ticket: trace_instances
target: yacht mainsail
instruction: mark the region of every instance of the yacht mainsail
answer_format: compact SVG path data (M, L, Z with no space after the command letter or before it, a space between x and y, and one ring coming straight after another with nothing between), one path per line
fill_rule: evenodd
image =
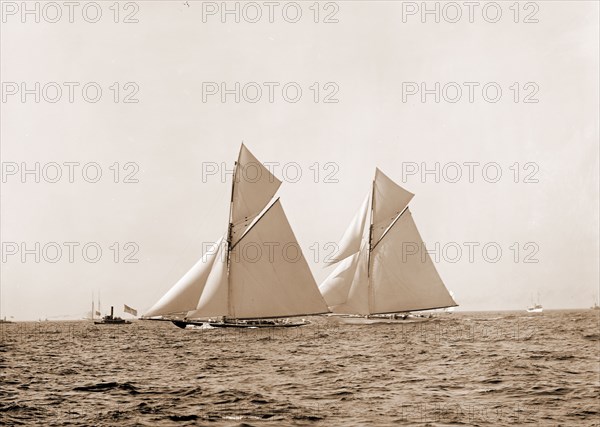
M457 306L448 292L425 248L409 209L408 204L414 195L398 185L377 168L370 193L347 229L340 243L338 254L332 261L338 264L331 274L320 284L320 289L330 309L335 313L368 315L395 313Z
M281 182L253 156L251 152L242 144L233 176L229 226L227 231L179 281L146 313L145 317L162 316L181 316L191 319L222 317L230 319L259 319L321 314L329 311L309 268L279 200L269 203L279 187Z

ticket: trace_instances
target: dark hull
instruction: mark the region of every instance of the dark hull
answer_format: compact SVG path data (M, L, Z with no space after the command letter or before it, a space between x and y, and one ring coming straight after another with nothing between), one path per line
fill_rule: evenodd
M189 325L199 327L205 324L207 324L212 327L219 328L243 328L247 329L266 328L287 328L304 326L310 323L309 321L293 322L285 322L273 320L262 320L232 321L204 321L182 320L171 320L172 323L179 328L184 329Z
M106 322L102 320L96 320L94 323L94 325L131 325L131 322L125 320L122 322Z
M186 321L172 320L172 323L179 328L184 329L189 325L200 326L204 325L203 324L203 322Z
M209 325L213 327L224 328L245 328L249 329L262 328L285 328L298 327L306 325L311 322L276 322L264 321L262 322L248 321L246 322L209 322Z
M131 321L126 320L114 315L114 308L112 305L110 315L107 315L98 320L94 321L94 324L101 325L116 325L131 324Z
M131 322L126 320L100 320L98 321L94 321L94 324L99 325L116 325L131 324Z
M429 321L434 319L432 318L424 318L420 317L408 318L397 318L375 317L371 317L367 318L363 317L349 317L338 316L334 319L344 324L359 325L382 324L398 324L419 323Z

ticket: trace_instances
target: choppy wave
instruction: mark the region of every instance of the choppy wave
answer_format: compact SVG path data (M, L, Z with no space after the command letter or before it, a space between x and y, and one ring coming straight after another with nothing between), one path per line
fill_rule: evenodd
M163 426L220 426L469 425L490 426L513 425L598 425L600 385L598 311L554 311L535 316L523 313L440 314L436 320L413 324L343 325L330 318L317 318L312 325L294 329L229 330L216 328L180 329L167 322L135 322L131 325L108 326L79 322L16 323L0 325L0 425Z

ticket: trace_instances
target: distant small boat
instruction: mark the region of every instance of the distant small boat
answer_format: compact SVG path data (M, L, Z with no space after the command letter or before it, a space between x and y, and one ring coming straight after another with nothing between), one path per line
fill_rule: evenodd
M90 319L95 322L96 318L96 317L100 318L102 317L101 312L100 296L98 293L98 298L97 309L95 306L94 299L94 295L92 291L92 302L90 315L89 319Z
M94 324L119 325L122 324L131 324L131 322L127 320L117 317L114 316L114 308L115 307L111 306L111 311L110 315L108 315L104 316L101 320L98 320L94 321Z
M543 308L540 302L539 293L538 293L537 297L537 301L536 303L532 303L532 305L528 307L526 311L529 313L541 313L543 312Z
M543 312L543 308L541 304L535 304L532 306L528 307L526 311L529 313L541 313Z
M593 306L591 307L590 308L590 309L595 310L600 310L600 306L595 302Z

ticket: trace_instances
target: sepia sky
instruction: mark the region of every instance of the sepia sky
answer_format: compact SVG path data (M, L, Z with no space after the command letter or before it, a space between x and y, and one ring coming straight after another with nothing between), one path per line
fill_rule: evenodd
M538 296L546 309L587 308L598 298L599 268L599 89L598 2L537 1L531 8L509 9L511 2L501 2L501 16L483 2L472 14L463 6L460 19L446 2L427 4L441 15L421 14L421 2L346 1L325 3L299 2L301 16L290 2L278 2L270 18L267 6L239 4L239 24L232 13L221 16L221 2L148 1L122 4L117 17L109 2L100 2L102 14L96 23L94 12L82 1L70 20L66 7L55 24L56 11L41 4L39 24L33 15L22 15L19 2L3 2L1 33L1 235L2 247L0 316L17 319L81 318L90 310L92 294L101 296L103 310L114 304L119 314L124 303L144 312L198 260L207 244L218 239L227 229L231 171L242 141L262 162L273 162L275 175L284 182L277 193L318 283L331 271L323 262L327 243L338 240L369 190L376 166L416 196L409 205L427 248L438 248L437 270L463 310L522 310ZM231 91L222 102L221 83Z

